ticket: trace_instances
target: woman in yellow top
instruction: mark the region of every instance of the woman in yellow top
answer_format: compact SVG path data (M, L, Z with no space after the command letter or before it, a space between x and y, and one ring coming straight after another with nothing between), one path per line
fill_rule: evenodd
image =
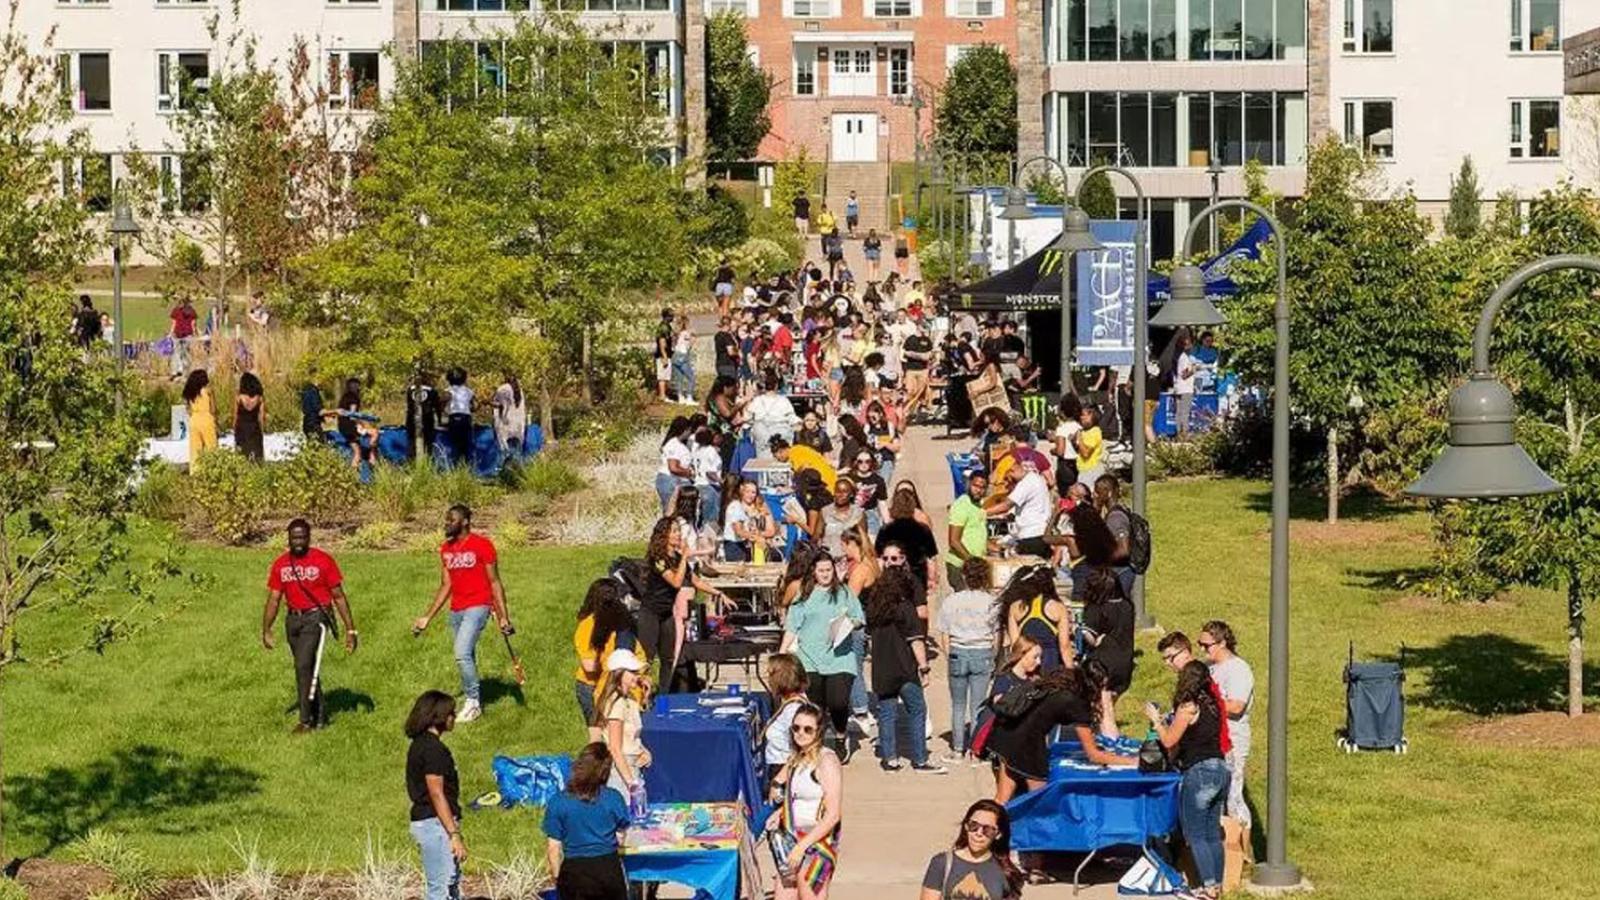
M603 691L608 672L604 663L619 644L637 652L636 624L624 601L624 588L615 578L605 577L592 582L578 611L573 641L578 663L575 673L575 694L578 706L589 729L591 743L601 739L601 730L595 723L595 696Z
M1082 407L1078 418L1083 429L1071 440L1077 452L1078 483L1088 486L1092 491L1096 480L1104 473L1104 442L1099 424L1100 418L1098 409L1091 405Z
M188 413L189 462L193 464L204 450L215 449L218 445L215 404L209 385L209 378L205 369L195 369L189 374L182 393Z

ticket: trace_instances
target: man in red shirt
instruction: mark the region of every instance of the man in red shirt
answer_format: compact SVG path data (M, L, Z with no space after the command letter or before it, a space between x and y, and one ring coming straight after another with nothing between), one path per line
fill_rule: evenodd
M447 511L445 529L446 540L440 550L442 572L440 585L426 614L414 621L413 632L420 635L448 602L450 607L449 622L454 636L453 645L465 699L456 722L470 722L481 715L480 683L476 663L476 645L491 616L498 622L501 632L508 636L515 633L506 606L503 586L498 571L496 549L489 539L471 532L471 509L458 503Z
M187 373L188 359L188 344L195 334L198 315L190 298L186 296L169 313L170 323L169 335L173 340L173 353L170 371L175 379Z
M310 544L311 528L304 519L294 519L288 526L288 551L272 562L267 584L269 591L264 609L261 642L266 651L274 649L272 631L281 603L287 603L286 638L294 657L300 719L293 732L297 734L307 733L325 724L320 677L321 654L328 635L336 632L329 608L335 609L345 629L344 646L347 654L356 652L358 635L342 584L342 575L333 557Z

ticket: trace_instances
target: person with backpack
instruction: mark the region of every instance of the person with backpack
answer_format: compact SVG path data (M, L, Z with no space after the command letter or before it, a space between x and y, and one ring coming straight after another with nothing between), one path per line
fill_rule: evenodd
M995 802L1006 803L1020 791L1034 791L1047 784L1049 771L1048 739L1057 727L1065 726L1069 735L1079 742L1089 763L1104 766L1135 767L1138 758L1104 751L1096 742L1096 734L1105 725L1102 700L1104 668L1094 665L1054 670L1027 684L1015 687L991 701L997 718L986 744L998 759Z
M1027 878L1011 859L1009 843L1011 825L1005 807L991 800L981 798L967 809L955 840L950 849L934 855L930 860L923 879L920 900L1018 900Z
M1097 478L1094 484L1095 506L1116 542L1111 561L1124 596L1132 598L1135 578L1149 569L1152 551L1150 530L1148 520L1123 506L1120 501L1120 483L1115 475L1107 473Z

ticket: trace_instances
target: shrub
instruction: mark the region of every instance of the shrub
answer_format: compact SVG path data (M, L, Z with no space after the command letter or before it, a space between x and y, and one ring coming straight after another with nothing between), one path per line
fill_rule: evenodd
M131 409L132 419L140 433L151 436L165 436L171 433L171 407L182 402L178 388L174 385L165 382L146 386L134 400Z
M385 519L396 522L407 522L427 506L434 502L440 491L440 475L429 460L420 460L406 466L378 465L374 471L370 494L379 513Z
M571 464L547 452L537 456L521 467L522 489L551 498L562 496L585 487L585 481L578 469Z
M805 252L805 245L794 226L793 220L788 214L787 204L781 209L756 208L750 219L750 238L768 240L783 248L789 263L788 268L795 268L802 262ZM774 272L762 272L764 276ZM741 270L740 275L747 274Z
M439 475L438 492L434 499L435 503L444 506L463 504L471 508L476 509L493 498L495 491L477 478L471 467L460 466L450 468Z
M29 900L28 890L19 883L10 877L0 876L0 900Z
M183 475L177 467L157 459L146 465L142 472L142 479L135 493L133 503L135 512L142 517L155 521L175 521L182 517L183 509Z
M142 854L127 843L122 836L99 829L94 829L68 848L71 858L103 869L110 874L119 895L138 897L152 893L159 883L156 873Z
M791 253L791 249L768 237L752 237L732 249L727 255L736 272L741 276L753 271L763 274L789 270L798 266L801 261L798 255Z
M304 517L316 525L340 524L354 519L362 497L362 487L357 472L342 455L326 444L318 441L305 441L294 455L272 467L273 506L293 516Z
M260 535L271 495L265 470L231 449L216 449L204 453L191 465L186 494L204 517L206 526L215 538L231 544L244 543Z
M1158 441L1148 444L1148 478L1155 479L1190 477L1209 474L1213 471L1213 460L1206 442L1197 440L1188 442Z
M403 530L398 523L390 521L376 521L361 525L349 538L348 544L352 549L373 550L385 550L391 548L397 544Z
M527 526L517 521L508 519L498 523L492 531L492 536L496 544L502 547L513 546L525 546L531 543L531 533Z
M703 246L719 249L730 248L744 241L749 235L749 218L744 205L739 199L715 183L707 187L702 198L697 198L697 210L705 219L704 228L698 236Z

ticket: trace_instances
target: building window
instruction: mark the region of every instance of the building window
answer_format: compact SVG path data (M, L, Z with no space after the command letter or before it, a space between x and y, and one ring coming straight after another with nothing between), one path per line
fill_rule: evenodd
M528 0L425 0L425 4L431 4L432 11L443 12L475 12L528 11L530 7Z
M328 54L328 83L331 107L364 110L376 109L379 98L379 53L375 51L333 51Z
M1346 100L1343 106L1344 139L1347 144L1357 147L1368 156L1378 159L1393 159L1395 154L1394 137L1394 102L1390 100Z
M112 170L112 158L110 154L91 154L86 156L71 158L62 161L62 192L75 198L84 209L90 212L107 212L111 210L114 185Z
M816 71L816 61L809 47L805 45L800 45L794 61L793 93L797 96L815 96L817 92Z
M725 13L736 13L753 19L759 16L758 0L706 0L705 12L709 16Z
M870 16L877 18L904 18L916 15L913 0L870 0Z
M1055 34L1050 46L1055 61L1094 61L1257 60L1304 59L1306 45L1304 0L1059 0L1062 11L1052 24ZM1180 11L1187 14L1187 40L1179 40Z
M1173 167L1179 164L1177 153L1180 139L1177 94L1160 92L1092 92L1066 94L1064 139L1062 159L1067 166L1076 168L1100 164L1118 164L1130 167Z
M891 96L908 96L911 91L911 48L890 48L889 53L889 69L888 92Z
M1394 53L1393 40L1394 19L1393 14L1394 0L1344 0L1343 49L1345 53Z
M102 112L111 110L109 52L77 52L57 53L57 73L64 105L70 110L76 112Z
M1560 52L1560 34L1561 0L1510 0L1510 51L1515 52Z
M158 158L159 184L162 211L170 213L175 212L193 215L205 211L209 205L209 196L207 192L208 164L206 157L196 154L183 155L169 154Z
M785 16L793 18L830 18L834 16L834 0L784 0L786 8Z
M1513 159L1527 158L1560 158L1561 101L1557 99L1517 99L1510 102L1511 118L1510 155Z
M947 71L952 68L965 56L981 45L961 45L951 44L946 46L946 65Z
M946 0L946 17L963 19L1000 17L1004 15L1004 0Z
M185 52L162 51L157 53L157 109L163 113L185 108L187 98L203 95L209 87L209 56L205 51Z

